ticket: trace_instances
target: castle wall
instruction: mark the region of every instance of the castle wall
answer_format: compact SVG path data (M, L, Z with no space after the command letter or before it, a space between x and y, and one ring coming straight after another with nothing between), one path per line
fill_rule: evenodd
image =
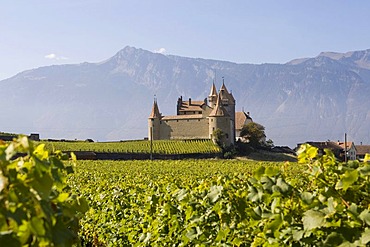
M154 119L148 119L148 139L151 140L159 140L160 138L160 129L156 126L159 126L160 120L156 118Z
M205 139L209 138L209 134L208 119L204 118L192 118L190 119L162 119L160 126L160 139Z
M227 144L235 143L234 142L232 130L230 127L232 121L227 117L210 117L209 120L209 138L214 138L210 135L212 134L214 130L218 129L222 130L225 135L224 142Z

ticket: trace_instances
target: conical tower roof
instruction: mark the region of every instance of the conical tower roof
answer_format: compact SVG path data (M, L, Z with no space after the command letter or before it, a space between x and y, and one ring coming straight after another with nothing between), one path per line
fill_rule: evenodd
M217 93L216 87L214 83L213 82L211 89L210 95L208 96L216 96L216 98L218 94Z
M235 99L231 93L229 93L224 83L224 81L222 85L223 86L221 86L219 94L221 95L221 99L227 99L229 102L229 104L235 104Z
M217 100L216 105L211 112L209 116L210 117L230 117L229 113L227 111L222 104L222 102L220 94L219 93Z
M151 119L157 118L161 118L161 115L159 111L158 105L156 100L154 100L154 101L151 113L149 117Z

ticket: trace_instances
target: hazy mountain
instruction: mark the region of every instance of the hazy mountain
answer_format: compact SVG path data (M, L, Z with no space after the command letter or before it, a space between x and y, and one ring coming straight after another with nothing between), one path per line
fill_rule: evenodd
M344 133L348 132L348 139L357 143L370 143L370 50L344 53L325 52L314 58L297 59L285 64L239 64L223 61L189 58L160 54L130 47L126 47L111 58L100 63L88 63L42 67L20 73L13 77L0 82L2 114L4 119L0 126L0 131L28 133L37 132L44 138L54 138L108 140L139 139L147 136L147 119L155 96L158 100L160 111L165 115L174 115L178 96L201 100L207 97L216 73L216 87L221 87L223 76L226 85L237 101L237 110L249 111L253 119L266 127L266 133L276 144L293 146L297 143L310 140L319 141L343 139Z

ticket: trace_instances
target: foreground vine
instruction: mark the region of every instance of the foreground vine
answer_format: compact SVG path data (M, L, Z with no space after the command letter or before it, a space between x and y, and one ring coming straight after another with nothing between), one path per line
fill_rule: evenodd
M132 170L138 163L93 163L82 165L74 176L70 178L70 184L77 192L83 194L90 202L91 207L82 223L81 236L85 245L129 246L268 246L365 246L370 243L370 213L369 209L370 197L370 163L353 161L346 164L338 162L329 150L324 156L318 156L316 149L307 145L302 147L299 153L299 164L284 163L279 166L263 163L253 163L256 167L251 175L246 168L252 164L240 162L235 164L222 161L225 168L212 170L216 161L192 161L172 162L174 168L168 168L168 162L163 162L155 169L157 163L148 163ZM298 166L302 173L293 172ZM365 161L370 160L368 155Z
M66 183L67 175L73 172L72 163L68 162L68 157L60 152L50 153L44 149L44 145L40 145L36 147L25 137L20 137L9 144L0 141L0 246L71 246L76 243L80 242L78 237L79 221L83 214L88 208L86 200L70 192L70 188Z

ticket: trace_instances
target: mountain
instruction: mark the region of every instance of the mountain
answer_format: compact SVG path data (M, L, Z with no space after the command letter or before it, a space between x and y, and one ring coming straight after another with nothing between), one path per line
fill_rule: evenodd
M0 131L27 133L35 132L40 134L42 138L52 138L108 140L141 139L147 135L147 123L154 97L157 98L160 111L165 115L174 115L176 111L176 103L179 96L200 100L207 97L216 74L216 86L220 88L223 76L226 86L233 94L236 100L236 109L248 111L254 120L265 126L267 137L272 139L277 145L287 145L294 147L297 143L307 141L343 140L345 131L348 135L348 140L370 144L370 50L342 53L324 52L313 58L296 59L285 64L239 64L230 62L159 54L132 47L126 47L110 58L100 63L88 63L42 67L22 72L9 79L0 81L2 116Z

